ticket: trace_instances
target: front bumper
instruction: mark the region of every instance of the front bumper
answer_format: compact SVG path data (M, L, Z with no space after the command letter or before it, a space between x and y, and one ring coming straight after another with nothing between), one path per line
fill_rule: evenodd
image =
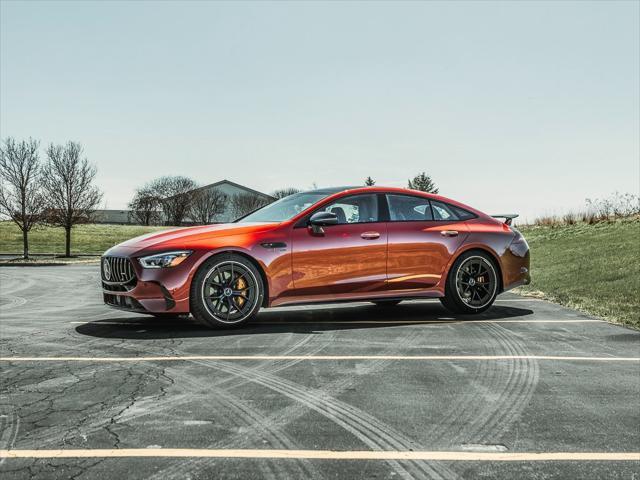
M130 252L112 249L108 252L108 256L103 257L101 271L104 304L117 309L140 313L188 313L190 309L189 302L189 293L192 276L192 268L198 257L195 253L175 268L146 269L142 268L136 257L132 257ZM107 281L104 274L104 258L124 259L131 264L136 279L127 282Z
M180 313L185 313L189 312L187 300L186 311L183 305L179 306L175 298L168 289L161 284L153 281L139 282L132 290L126 291L114 291L108 286L103 286L103 302L109 306L123 310L144 313L167 313L171 312Z

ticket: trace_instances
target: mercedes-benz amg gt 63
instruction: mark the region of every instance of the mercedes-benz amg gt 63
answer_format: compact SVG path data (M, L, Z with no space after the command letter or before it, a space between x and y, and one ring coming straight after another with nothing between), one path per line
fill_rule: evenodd
M385 188L376 186L319 189L291 195L261 208L231 223L179 228L149 234L126 241L108 250L100 260L104 303L128 311L159 316L191 315L206 325L219 328L237 327L255 318L260 308L327 302L368 301L387 308L407 299L438 298L447 309L457 314L477 314L490 308L499 293L530 282L529 248L522 234L510 224L514 215L490 216L462 203L438 195L398 188Z

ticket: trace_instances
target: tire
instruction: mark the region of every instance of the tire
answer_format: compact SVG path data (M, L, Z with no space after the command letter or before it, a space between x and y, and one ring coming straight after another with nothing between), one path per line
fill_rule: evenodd
M240 327L256 316L262 304L264 296L264 287L261 275L255 266L243 256L229 253L216 255L209 259L199 268L191 284L190 294L191 314L199 321L210 328L225 329Z
M397 300L391 299L393 300L376 300L372 301L373 304L379 307L390 307L398 305L401 301L402 300Z
M498 293L500 282L498 269L494 261L488 254L478 251L470 251L462 254L453 264L448 274L445 286L445 297L439 299L445 308L454 313L461 314L477 314L485 311L492 306Z

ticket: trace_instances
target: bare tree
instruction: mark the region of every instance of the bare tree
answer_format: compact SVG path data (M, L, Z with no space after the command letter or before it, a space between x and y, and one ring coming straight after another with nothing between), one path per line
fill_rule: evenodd
M287 188L278 189L272 192L270 195L276 199L280 199L301 192L301 190L297 188L293 187L285 187Z
M147 187L142 187L137 189L131 202L129 202L128 207L130 209L132 218L136 223L144 225L153 225L161 222L161 202L159 197Z
M267 204L272 203L269 200L259 196L250 194L237 194L232 197L231 202L233 212L236 217L239 218Z
M160 199L160 205L164 214L165 222L169 225L180 226L189 212L194 190L197 188L197 184L191 179L183 176L165 176L154 180L145 187Z
M0 212L10 218L19 228L22 232L23 240L23 258L29 258L28 234L32 227L41 220L44 208L44 199L39 183L41 173L38 152L39 142L31 138L27 141L16 142L13 138L7 138L0 150Z
M204 224L212 223L215 216L224 212L228 199L227 195L219 191L212 188L203 187L198 189L193 192L189 216L195 223Z
M97 172L96 167L88 162L87 158L82 156L83 150L81 144L69 141L65 146L50 144L47 150L48 161L44 169L42 177L42 183L47 199L48 206L47 213L47 222L65 228L65 255L70 257L71 247L71 231L74 225L91 222L93 214L101 201L102 193L93 183Z

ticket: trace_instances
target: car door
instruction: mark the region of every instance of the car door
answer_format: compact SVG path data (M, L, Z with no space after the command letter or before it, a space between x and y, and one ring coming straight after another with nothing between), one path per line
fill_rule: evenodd
M379 206L384 197L375 194L362 194L343 197L313 212L328 211L337 214L339 224L321 227L322 233L314 232L312 228L305 224L296 226L292 233L292 264L294 296L307 296L310 300L324 297L339 298L340 294L346 297L364 292L384 290L386 281L387 245L387 224L380 221Z
M468 234L468 228L451 207L441 202L430 201L427 197L399 194L386 194L389 211L388 236L388 262L387 267L388 289L401 291L426 289L433 287L439 283L446 267L452 256L460 246Z

